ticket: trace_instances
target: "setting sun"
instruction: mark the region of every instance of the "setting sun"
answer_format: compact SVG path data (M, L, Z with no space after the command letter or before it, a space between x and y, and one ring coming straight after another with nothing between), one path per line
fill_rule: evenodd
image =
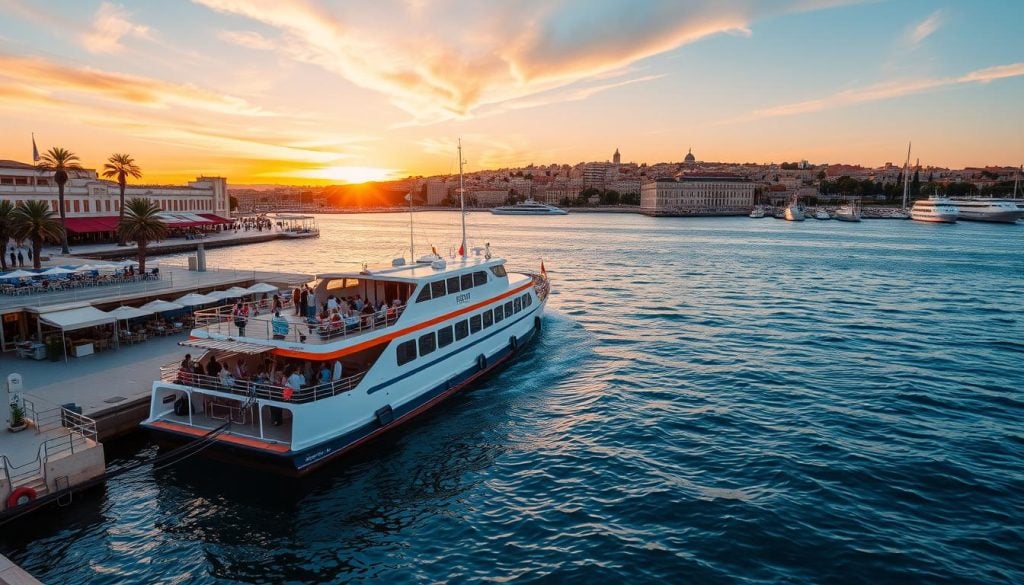
M280 173L271 173L270 176L279 177L348 183L355 184L373 181L385 181L400 178L400 170L374 167L346 166L332 166L319 169L311 169Z

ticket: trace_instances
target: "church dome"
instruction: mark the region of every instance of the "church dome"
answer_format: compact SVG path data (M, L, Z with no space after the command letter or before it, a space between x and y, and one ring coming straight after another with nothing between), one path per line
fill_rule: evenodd
M689 149L688 154L684 157L684 162L691 163L695 162L695 158L693 154L692 153L692 149Z

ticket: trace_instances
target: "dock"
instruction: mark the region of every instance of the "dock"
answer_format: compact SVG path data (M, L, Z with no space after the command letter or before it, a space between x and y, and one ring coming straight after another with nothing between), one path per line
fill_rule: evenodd
M42 583L8 559L8 558L0 554L0 585L42 585Z

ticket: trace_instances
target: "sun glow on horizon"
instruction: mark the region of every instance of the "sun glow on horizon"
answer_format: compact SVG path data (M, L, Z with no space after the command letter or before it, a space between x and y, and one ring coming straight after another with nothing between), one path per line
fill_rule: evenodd
M334 181L349 184L357 184L375 181L386 181L398 179L404 176L400 174L400 170L377 167L351 166L330 166L325 168L292 171L279 173L268 173L264 176L279 178L304 179L322 181Z

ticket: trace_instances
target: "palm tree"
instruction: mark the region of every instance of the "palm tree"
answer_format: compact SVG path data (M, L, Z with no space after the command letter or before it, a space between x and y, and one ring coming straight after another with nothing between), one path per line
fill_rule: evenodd
M132 198L126 203L127 213L125 217L119 224L117 229L119 237L124 241L136 240L138 249L138 260L140 273L145 273L145 265L146 249L149 242L163 240L167 234L167 226L159 217L160 209L157 205L145 198Z
M130 176L137 179L142 178L142 172L133 159L129 154L123 154L115 153L109 157L108 161L104 166L102 176L106 178L116 178L120 191L120 213L119 224L124 222L125 214L125 194L127 179ZM119 242L119 246L126 246L125 240L122 237Z
M64 191L68 178L68 171L75 171L82 170L77 155L61 147L53 147L43 154L37 168L39 172L53 172L58 188L59 211L62 230L61 242L62 246L62 254L69 254L70 252L67 241L65 204L64 199Z
M33 254L33 267L38 270L41 266L40 256L44 241L59 242L67 240L61 222L57 221L47 202L30 200L21 205L16 207L13 213L13 236L18 239L31 239Z
M3 199L0 203L0 270L5 271L7 270L6 254L8 241L13 234L14 211L15 209L11 202Z

